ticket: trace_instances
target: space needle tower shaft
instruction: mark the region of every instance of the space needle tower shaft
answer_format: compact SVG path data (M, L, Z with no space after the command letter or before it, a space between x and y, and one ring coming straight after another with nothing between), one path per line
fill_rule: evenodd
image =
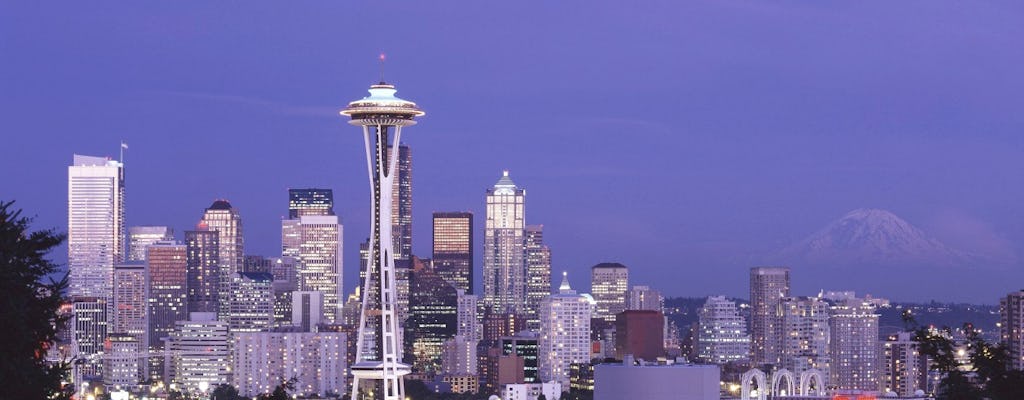
M415 118L425 114L414 103L395 97L396 87L383 81L370 87L368 97L350 102L339 114L350 117L349 124L362 127L371 189L372 233L368 255L366 274L363 284L361 313L357 333L356 360L352 367L352 400L359 399L360 381L374 381L381 392L375 399L392 400L404 400L403 376L411 372L410 366L401 362L400 327L396 315L397 296L392 234L392 190L402 128L416 124ZM393 132L393 143L388 140Z

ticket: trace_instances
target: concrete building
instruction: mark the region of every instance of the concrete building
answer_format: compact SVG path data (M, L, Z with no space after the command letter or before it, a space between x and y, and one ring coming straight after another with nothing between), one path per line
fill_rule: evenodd
M269 330L274 324L274 312L273 277L270 273L240 272L233 275L230 286L230 297L228 301L228 314L226 319L232 333L243 332L256 332Z
M472 212L434 212L433 216L432 235L432 260L436 271L452 286L469 294L473 293L474 287L473 216Z
M1010 293L1005 297L1000 300L1000 340L1006 347L1010 356L1010 368L1017 370L1024 370L1024 290L1016 292Z
M239 333L234 335L233 364L233 374L232 383L243 396L249 397L271 392L279 384L282 377L296 377L294 394L302 396L325 396L329 393L343 393L346 389L346 358L347 336L339 332L298 332L285 329L268 332L255 332Z
M483 302L486 307L497 313L512 313L521 314L525 313L526 299L525 235L525 189L518 188L510 178L508 171L504 171L502 176L493 188L487 190L486 201L486 215L483 266Z
M201 222L195 231L185 231L186 252L187 302L187 312L215 312L220 312L220 281L221 283L219 232L207 229Z
M651 288L647 286L642 286L638 285L629 290L627 310L648 310L664 312L664 298L660 291Z
M392 181L392 209L391 213L394 256L396 260L405 260L412 256L412 225L413 221L412 214L413 205L412 174L412 160L410 147L403 143L398 145L398 151L394 151L393 145L388 146L388 152L396 156L395 169L395 177Z
M270 272L273 277L274 305L274 313L275 325L280 327L285 326L290 326L293 320L292 299L292 293L298 290L295 262L293 258L286 257L271 258L271 267Z
M749 360L750 342L750 337L747 332L746 322L737 309L735 302L728 300L723 296L711 296L706 301L699 313L699 318L696 345L698 358L706 363L723 364L734 362L743 362Z
M797 375L812 369L820 371L826 381L822 383L827 385L830 372L830 331L829 327L830 307L828 303L819 297L785 297L779 302L781 334L779 338L780 368L784 368Z
M718 400L720 396L720 371L718 365L703 365L681 364L662 365L652 364L635 365L632 359L628 358L621 364L599 364L594 366L594 400L642 399L647 400Z
M538 366L539 364L539 334L532 332L523 332L514 336L508 336L500 338L501 356L514 356L522 359L522 381L517 383L540 383Z
M68 168L68 250L69 296L103 298L107 307L112 307L112 286L114 265L122 263L125 257L125 238L124 207L125 185L123 163L104 157L83 156L75 154L72 163Z
M327 323L336 323L340 318L341 301L343 282L343 227L338 216L333 214L332 208L324 209L316 207L315 212L328 214L307 214L314 211L293 210L298 214L295 218L282 220L282 256L295 261L295 269L297 290L305 292L316 291L323 293L324 300L322 313Z
M149 278L146 264L139 264L120 264L114 267L114 288L113 299L115 303L110 331L114 334L126 335L132 338L130 342L123 338L119 338L115 347L124 354L126 343L132 343L138 347L133 350L132 355L143 360L133 360L136 369L133 383L143 381L148 372L148 363L145 358L149 342L148 336L149 332L148 310Z
M878 323L880 315L876 313L874 307L860 299L852 299L837 304L831 307L829 353L831 358L830 371L830 385L842 390L878 391L881 387L880 376L881 369L880 360L879 328Z
M615 358L621 360L628 355L632 355L636 358L653 361L659 357L665 357L664 340L664 326L665 320L664 316L660 311L642 310L626 310L617 315L615 326Z
M335 215L333 207L333 191L330 189L316 188L307 188L303 189L288 189L289 201L289 210L288 219L296 219L304 215L319 216L326 216Z
M226 200L215 200L204 212L200 225L211 231L218 231L219 257L218 269L219 273L219 298L224 299L230 297L231 282L236 273L243 272L244 268L244 241L241 217L237 209ZM219 318L226 318L229 305L226 301L219 301Z
M107 337L109 324L108 311L112 307L108 307L106 298L100 297L84 297L78 296L71 298L72 308L72 319L70 323L73 328L73 339L72 354L83 360L78 369L77 374L81 376L98 377L102 375L102 366L101 357L104 350L104 342Z
M477 317L478 309L478 296L467 293L459 289L457 293L458 298L457 313L457 335L466 336L467 340L478 341L482 339L482 332L483 328Z
M103 357L103 381L109 390L135 390L144 379L142 373L146 358L140 349L145 347L135 335L116 333L111 333L104 344L105 353Z
M882 364L883 371L882 378L882 394L893 392L899 396L909 397L915 395L918 390L928 392L928 380L929 364L928 357L919 352L919 343L913 340L914 332L898 332L888 337L883 343L882 354L883 359Z
M753 267L750 272L751 330L751 360L754 365L777 364L780 358L778 343L781 332L781 327L779 323L778 307L780 299L790 296L790 269L785 267Z
M552 294L551 281L551 249L543 242L543 225L528 225L525 229L525 243L526 283L526 304L525 315L527 329L537 332L540 326L538 312L541 301Z
M561 396L563 387L559 382L553 382L535 383L527 383L507 384L503 385L501 393L501 399L506 400L537 400L542 394L546 399L555 400L559 400Z
M461 335L457 335L444 342L442 352L442 374L446 376L460 376L473 375L477 374L478 369L477 350L478 341ZM475 386L473 391L476 391Z
M174 237L173 229L166 226L132 226L128 228L128 238L127 242L128 246L126 261L130 263L135 262L142 262L146 261L147 249L148 246L158 242L173 241Z
M296 291L292 293L291 320L291 325L303 332L312 332L313 328L322 323L322 313L323 293L315 291Z
M565 387L569 386L569 367L571 363L589 362L591 350L590 333L590 321L595 304L591 296L578 294L569 285L567 275L563 274L563 279L558 293L550 296L542 301L540 310L541 324L540 336L538 342L538 374L541 381L556 381Z
M155 242L147 248L147 262L149 275L148 314L148 349L153 353L148 362L151 380L164 382L164 357L160 354L164 348L164 339L168 338L175 329L175 321L187 320L187 300L186 283L187 277L186 246L173 241Z
M458 333L458 291L433 270L429 263L420 262L413 256L414 266L410 278L409 318L404 327L406 360L412 361L413 371L431 377L441 373L443 349L444 343Z
M602 263L592 267L591 288L591 293L597 305L594 316L614 324L616 316L627 308L628 276L628 267L618 263Z
M169 353L171 357L171 378L173 383L184 392L200 394L205 387L208 391L220 384L228 383L231 372L229 344L228 322L218 321L216 313L207 313L190 313L189 321L178 321L168 344Z

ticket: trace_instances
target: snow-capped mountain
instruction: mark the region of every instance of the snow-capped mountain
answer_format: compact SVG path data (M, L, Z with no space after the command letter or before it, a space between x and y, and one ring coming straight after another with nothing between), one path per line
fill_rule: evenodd
M913 265L946 266L958 265L968 262L968 256L947 246L889 211L877 209L858 209L850 212L809 237L782 250L776 255L780 260L809 265Z

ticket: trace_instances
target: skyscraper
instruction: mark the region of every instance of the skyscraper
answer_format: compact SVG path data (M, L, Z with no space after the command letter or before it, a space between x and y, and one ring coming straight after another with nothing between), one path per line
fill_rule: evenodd
M200 222L199 230L185 232L186 252L186 264L188 312L216 313L220 311L220 289L221 279L219 250L220 252L219 232L205 229L204 225Z
M304 215L335 215L333 208L334 202L333 197L333 193L332 189L311 188L305 189L289 189L289 219L295 219Z
M138 369L132 374L133 384L144 380L148 365L144 356L148 348L148 341L149 325L147 307L147 295L149 291L149 275L146 264L138 263L134 264L120 264L115 266L114 277L114 290L113 295L114 303L111 329L111 333L126 335L132 340L121 338L119 347L124 347L130 343L135 349L121 348L123 354L132 353L136 359L132 361Z
M75 296L103 298L108 307L112 305L112 286L114 265L124 262L125 251L124 238L125 233L124 210L125 184L123 163L103 157L82 156L76 154L73 158L73 163L68 169L68 246L69 296Z
M394 131L394 146L400 143L402 128L416 124L414 118L425 114L414 103L395 97L395 86L381 82L371 86L369 97L351 102L340 114L351 117L350 124L362 127L372 190L372 234L367 250L369 256L365 274L362 307L357 336L356 362L352 366L353 380L351 398L357 399L368 390L379 394L373 397L388 400L397 400L405 398L403 376L410 372L410 367L399 360L401 330L395 309L397 301L394 242L392 221L396 164L400 156L400 149L389 150L389 131ZM361 389L360 382L373 383Z
M831 358L830 371L830 385L842 390L879 390L880 386L879 327L878 323L880 315L876 313L873 305L861 299L854 298L836 304L831 308L829 353Z
M731 362L741 362L749 359L750 343L750 337L747 333L746 323L737 308L735 302L728 300L723 296L711 296L706 301L699 313L699 330L697 334L697 350L698 358L705 362L717 364L725 364Z
M79 369L78 373L82 375L100 375L102 371L102 363L100 357L108 332L109 323L108 312L113 308L108 306L105 298L76 296L71 298L72 306L73 354L80 359L83 364Z
M828 380L830 365L829 345L830 339L829 321L830 315L830 307L826 301L817 297L786 297L779 300L779 325L781 334L779 340L780 368L785 368L797 375L810 369L816 369L820 371L825 379Z
M753 267L750 273L751 331L751 361L756 366L764 364L775 364L779 362L778 342L781 329L779 322L778 307L780 299L790 296L790 285L789 268L783 267Z
M920 352L920 343L914 340L914 332L898 332L891 335L884 341L882 350L883 362L882 393L894 392L899 396L911 397L919 390L928 391L928 382L929 362L928 357Z
M435 271L456 288L470 294L474 291L473 272L473 214L469 212L434 212L433 216L432 243L432 258Z
M273 277L270 273L246 272L239 272L234 275L230 284L230 295L228 299L228 315L226 319L229 324L230 332L257 332L270 330L274 323L274 312Z
M221 384L229 383L229 378L231 373L228 322L217 320L217 314L212 313L190 313L188 321L178 321L168 346L170 350L173 381L181 391L195 394L202 393L201 387L210 390Z
M551 250L543 241L543 225L527 225L525 231L526 293L526 309L527 329L535 332L539 330L540 323L538 313L540 302L552 294L551 285Z
M174 240L173 228L165 226L132 226L128 228L128 243L127 262L145 261L146 251L146 247L160 241Z
M186 288L187 272L187 255L186 246L172 241L154 243L147 247L147 260L149 272L150 288L148 296L148 346L150 351L159 352L164 349L164 339L168 338L174 330L176 321L186 320L188 316L187 310L188 300ZM150 375L156 381L164 381L164 357L155 355L149 358Z
M392 185L392 231L394 255L395 260L407 260L412 254L412 209L413 205L412 194L412 161L410 148L404 144L400 144L396 153L391 145L387 145L388 153L396 155L395 170L396 175Z
M601 263L592 267L591 293L597 305L594 317L599 318L611 323L615 322L616 315L626 309L627 303L628 279L628 269L625 265L617 263Z
M457 290L432 269L429 263L424 263L413 257L414 264L410 277L409 319L404 326L405 336L406 360L412 362L414 371L429 377L440 373L444 342L454 337L458 331L458 297Z
M242 224L239 212L227 200L216 200L210 207L206 209L200 224L204 226L209 230L218 232L219 239L219 297L225 299L230 296L230 283L236 273L243 271L244 259ZM224 301L220 302L219 317L226 318L228 303Z
M484 289L483 302L485 306L498 313L521 313L525 311L526 293L525 237L525 190L517 187L506 170L493 188L487 190L486 201L486 220L483 265L483 285Z
M1009 353L1009 367L1016 370L1024 370L1024 290L1010 293L1005 297L1000 300L1000 340Z
M660 291L651 288L647 286L642 286L638 285L629 290L627 310L651 310L664 312L664 298Z
M334 323L339 319L343 273L342 247L343 243L343 226L336 215L301 215L296 218L282 221L282 254L286 257L296 260L296 274L298 291L320 291L324 296L323 312L326 322Z
M542 382L557 381L565 387L569 387L570 364L590 361L591 348L590 335L590 321L594 303L590 296L577 294L569 285L567 275L563 274L563 279L557 294L553 294L543 300L540 308L541 324L538 354L539 377Z

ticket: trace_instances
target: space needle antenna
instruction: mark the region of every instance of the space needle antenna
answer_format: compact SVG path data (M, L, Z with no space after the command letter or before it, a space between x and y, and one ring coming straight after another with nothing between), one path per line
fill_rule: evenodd
M379 65L380 79L380 83L383 84L386 82L384 78L384 68L386 59L386 55L382 52L379 56Z

